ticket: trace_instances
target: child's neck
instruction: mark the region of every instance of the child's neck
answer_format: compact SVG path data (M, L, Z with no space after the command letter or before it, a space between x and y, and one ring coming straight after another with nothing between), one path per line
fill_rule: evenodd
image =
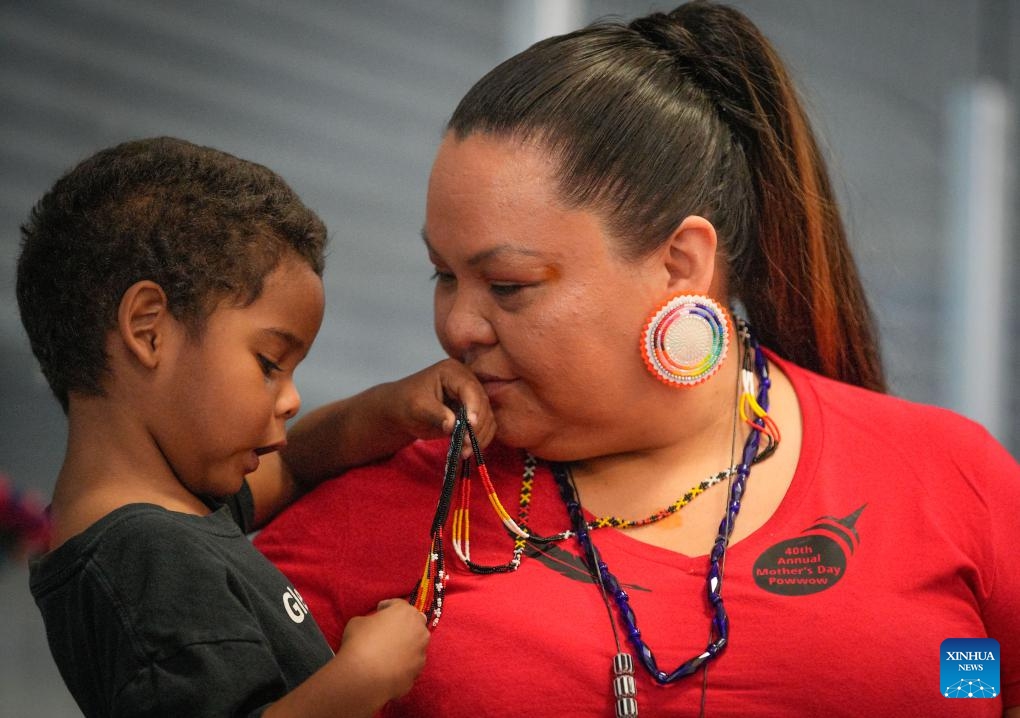
M202 515L209 513L208 507L178 480L142 422L136 416L116 410L115 406L103 398L74 398L68 413L68 438L66 455L55 486L51 507L52 529L51 550L116 509L133 503L149 503L174 511Z

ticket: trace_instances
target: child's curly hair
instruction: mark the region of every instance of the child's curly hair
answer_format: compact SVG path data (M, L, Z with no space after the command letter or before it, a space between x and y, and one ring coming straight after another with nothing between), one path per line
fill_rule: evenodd
M128 142L97 152L63 176L40 200L21 229L22 243L17 272L17 297L22 321L45 378L66 413L69 391L102 396L102 377L108 370L105 346L107 333L115 326L120 299L131 285L146 278L159 284L167 294L171 312L197 337L210 313L223 299L236 299L242 306L258 299L265 279L287 253L293 252L322 276L327 228L280 177L264 166L168 136Z

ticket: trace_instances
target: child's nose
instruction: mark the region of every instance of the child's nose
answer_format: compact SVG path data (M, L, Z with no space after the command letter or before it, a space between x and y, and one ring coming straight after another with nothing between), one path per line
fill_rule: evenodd
M288 380L282 388L277 400L277 414L281 416L284 420L288 420L294 417L299 411L301 404L301 400L300 395L293 380Z

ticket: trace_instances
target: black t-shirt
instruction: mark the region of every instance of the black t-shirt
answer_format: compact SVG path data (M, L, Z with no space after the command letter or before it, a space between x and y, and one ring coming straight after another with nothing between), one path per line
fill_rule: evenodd
M31 565L30 588L42 613L52 653L66 684L86 716L259 716L266 706L299 685L332 657L332 652L299 595L284 576L254 548L241 529L250 523L250 502L243 499L203 517L179 513L145 503L121 507Z

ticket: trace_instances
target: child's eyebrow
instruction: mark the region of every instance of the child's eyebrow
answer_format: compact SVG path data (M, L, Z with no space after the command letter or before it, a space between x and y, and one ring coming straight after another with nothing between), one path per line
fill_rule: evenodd
M262 330L263 334L271 335L289 344L292 349L299 350L303 350L307 349L306 343L296 335L289 331L279 328L272 327Z

